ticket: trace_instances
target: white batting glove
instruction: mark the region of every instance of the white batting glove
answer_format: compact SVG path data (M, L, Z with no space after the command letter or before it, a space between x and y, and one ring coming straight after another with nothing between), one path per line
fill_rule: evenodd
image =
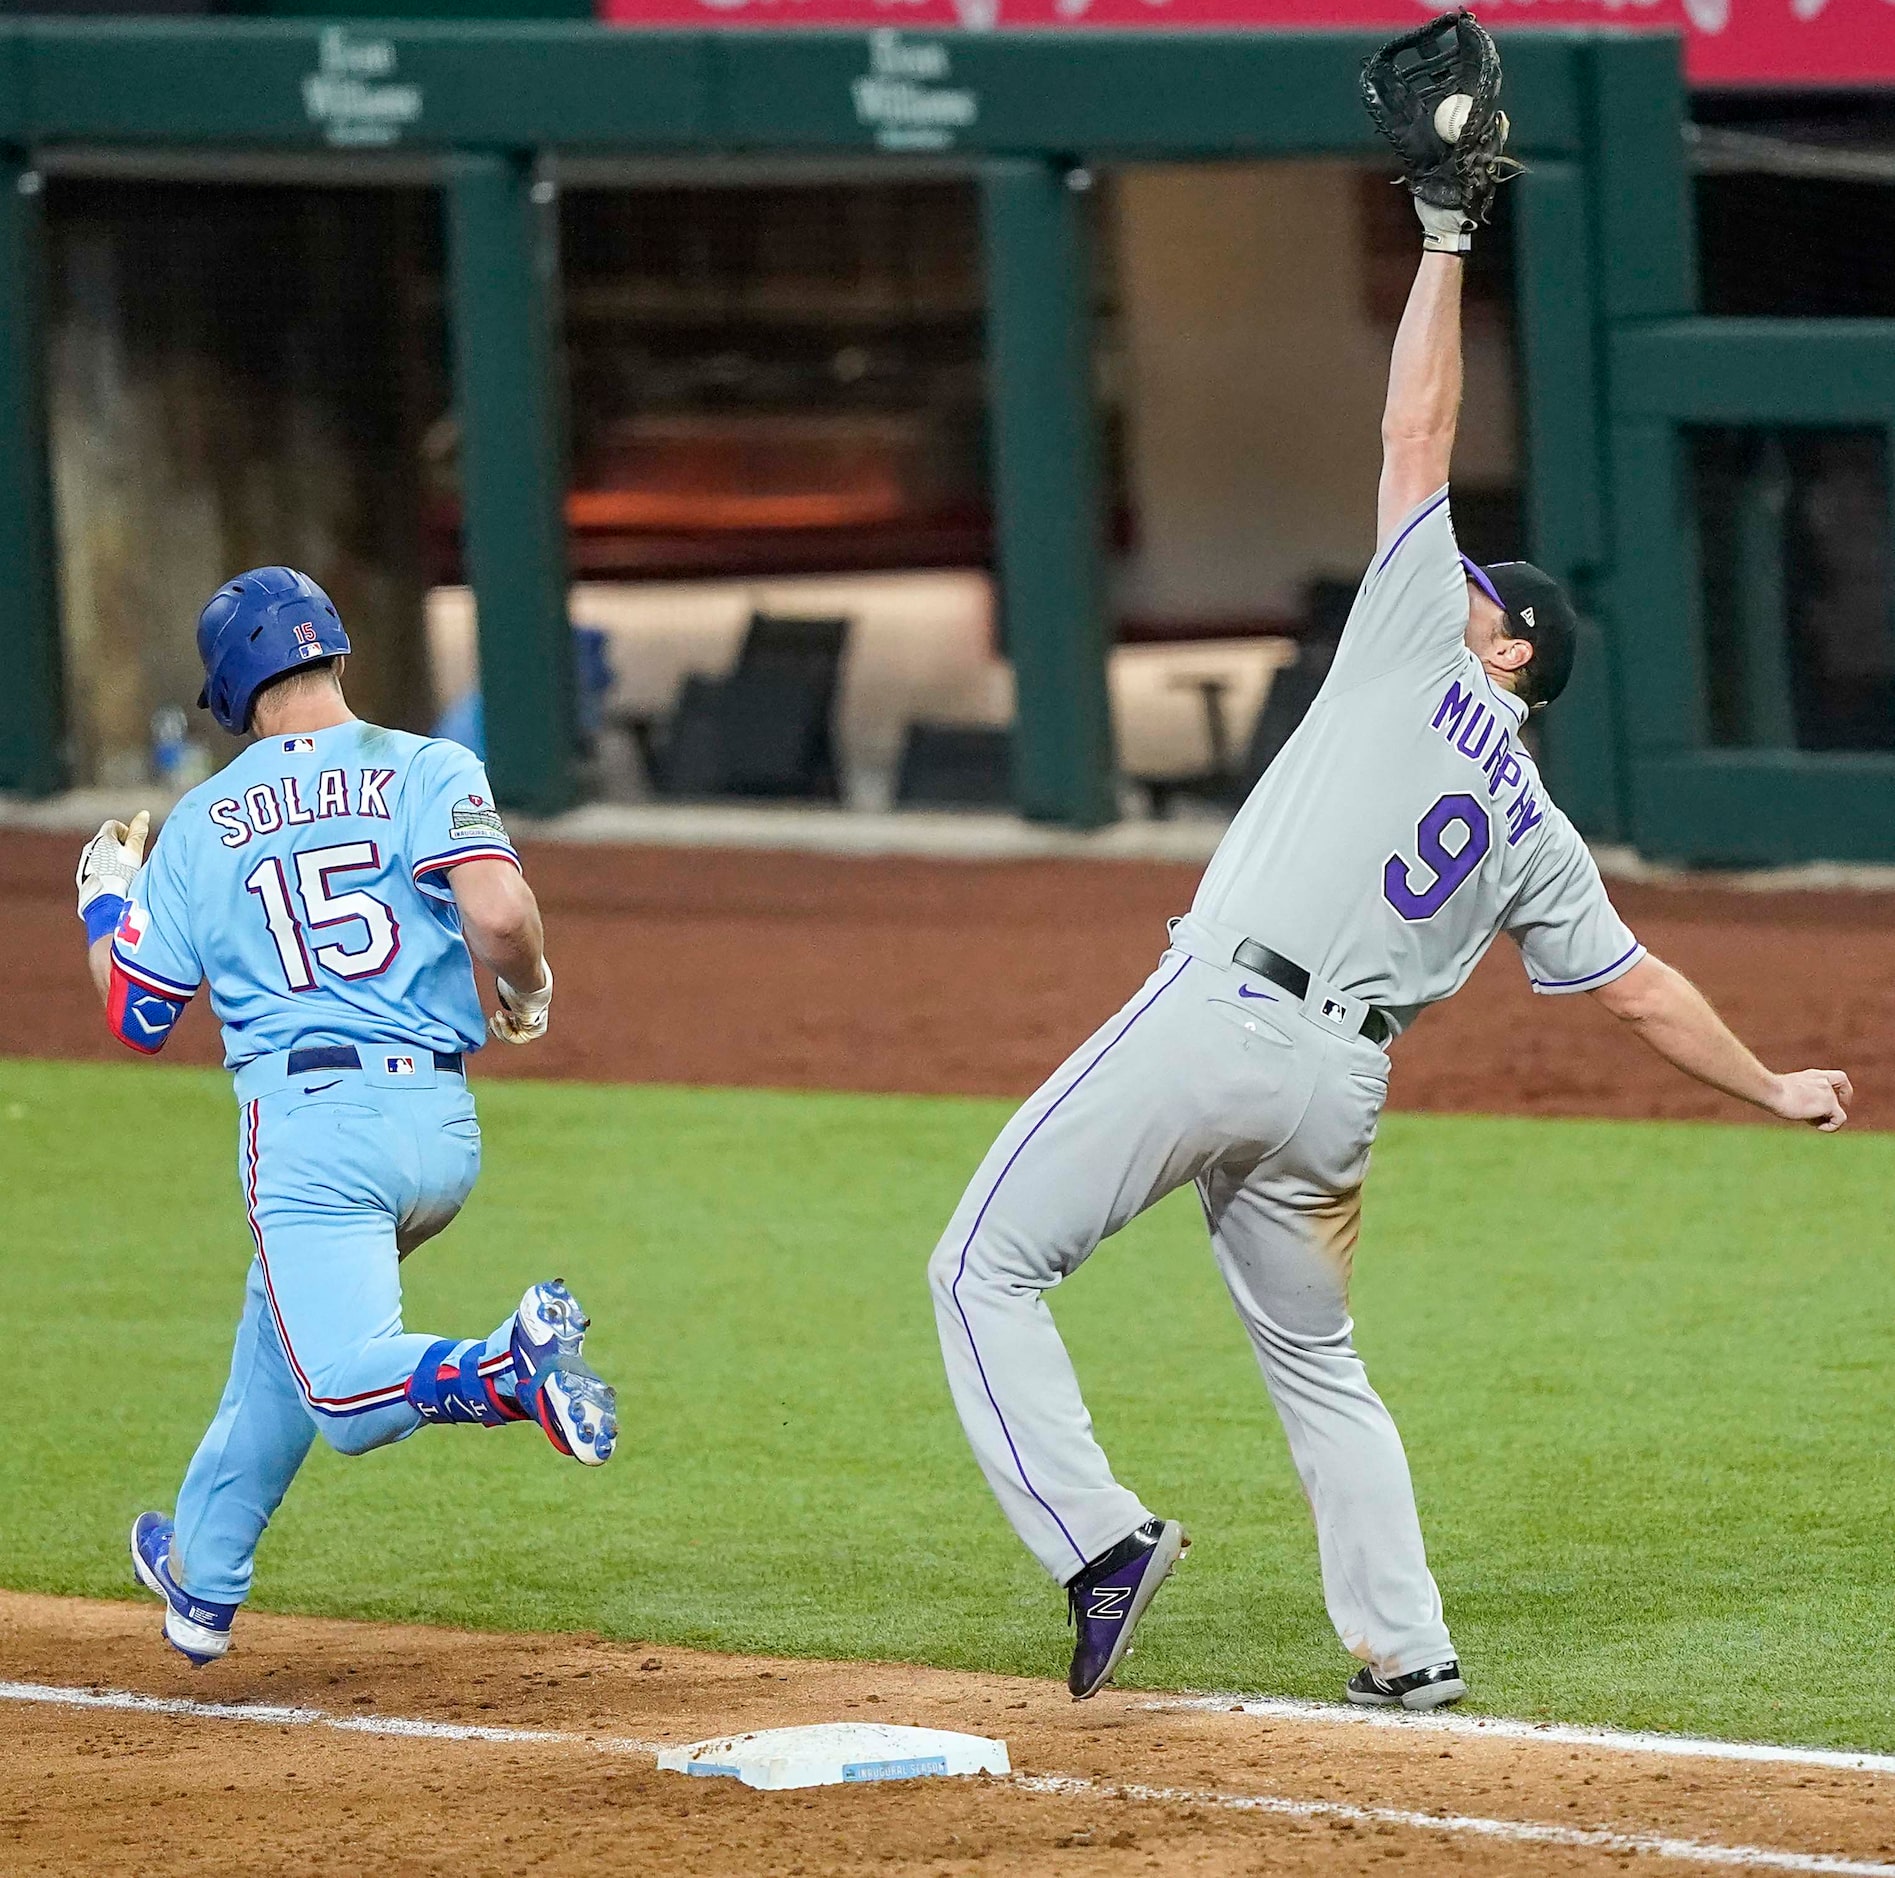
M514 1044L525 1044L543 1037L548 1029L550 1005L553 993L553 976L549 962L543 962L546 975L544 986L531 992L517 990L502 979L496 980L500 1002L489 1019L490 1030L497 1040Z
M78 910L82 917L91 902L106 894L122 900L129 897L131 885L141 866L150 826L149 811L140 810L129 826L117 820L107 820L82 850L75 878L78 895Z
M1472 232L1475 225L1460 209L1441 207L1427 203L1416 197L1413 202L1424 231L1424 251L1465 254L1470 250Z

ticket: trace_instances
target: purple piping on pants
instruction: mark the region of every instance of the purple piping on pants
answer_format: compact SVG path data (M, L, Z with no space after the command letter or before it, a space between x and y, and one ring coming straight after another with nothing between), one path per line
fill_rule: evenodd
M968 1255L987 1213L1006 1178L1037 1133L1166 990L1176 983L1191 961L1187 955L1169 979L1157 989L1034 1124L1001 1171L975 1219L966 1239L950 1294L965 1331L988 1399L994 1410L1024 1488L1054 1522L1079 1559L1082 1568L1089 1561L1055 1510L1030 1482L992 1387L958 1291L965 1273Z
M1449 493L1445 489L1439 496L1409 522L1378 564L1375 571L1379 573L1385 569L1401 546L1412 532L1449 500Z

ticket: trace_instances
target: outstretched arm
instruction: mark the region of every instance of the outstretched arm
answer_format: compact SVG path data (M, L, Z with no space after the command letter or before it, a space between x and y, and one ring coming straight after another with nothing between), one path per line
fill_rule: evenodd
M1674 969L1649 955L1621 977L1589 995L1627 1024L1657 1053L1693 1078L1786 1120L1807 1122L1828 1133L1843 1126L1853 1090L1849 1077L1839 1070L1813 1069L1779 1075L1768 1070L1730 1030L1700 991Z
M1395 338L1382 428L1383 462L1378 495L1378 547L1385 546L1399 523L1416 505L1448 481L1463 384L1461 305L1464 259L1460 251L1430 249L1424 253Z

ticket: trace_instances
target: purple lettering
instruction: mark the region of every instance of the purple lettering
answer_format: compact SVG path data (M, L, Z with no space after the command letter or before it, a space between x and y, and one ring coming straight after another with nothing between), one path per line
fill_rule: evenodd
M350 813L344 772L337 769L325 769L319 774L317 815L322 818L345 817Z
M1508 841L1510 847L1518 844L1531 829L1543 822L1544 816L1531 791L1527 789L1506 810L1510 826Z
M1495 720L1484 705L1476 705L1474 714L1455 742L1455 747L1466 757L1478 761L1488 745L1495 725ZM1470 748L1469 740L1477 725L1481 732L1479 742Z
M240 804L233 798L224 798L213 803L208 812L211 819L224 831L220 839L223 846L234 849L246 844L253 837L250 828L241 818Z
M286 804L286 820L292 827L312 824L316 816L302 804L296 780L290 776L281 779L284 800Z
M395 776L394 769L372 769L360 773L357 812L361 816L389 819L389 812L382 793Z
M283 826L282 812L273 790L267 785L256 785L245 792L244 802L249 821L260 836L274 832Z
M1464 692L1457 681L1451 684L1438 707L1432 722L1432 728L1442 728L1445 719L1447 725L1447 734L1451 740L1461 728L1473 698L1471 693Z
M1511 743L1510 734L1503 729L1500 741L1482 769L1490 777L1489 798L1497 796L1503 789L1521 781L1524 773L1521 763Z

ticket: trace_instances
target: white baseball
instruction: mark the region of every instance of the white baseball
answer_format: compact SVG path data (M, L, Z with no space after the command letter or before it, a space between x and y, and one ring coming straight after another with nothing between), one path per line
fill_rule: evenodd
M1453 94L1443 99L1436 109L1433 122L1437 133L1445 142L1452 144L1458 141L1473 103L1472 97L1467 94Z

